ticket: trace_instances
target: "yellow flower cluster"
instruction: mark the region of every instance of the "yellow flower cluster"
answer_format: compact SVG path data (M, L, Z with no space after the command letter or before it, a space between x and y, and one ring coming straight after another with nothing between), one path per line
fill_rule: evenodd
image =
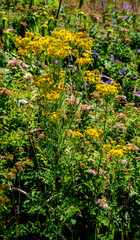
M50 56L51 57L64 59L66 57L70 55L73 50L77 50L77 56L75 57L81 56L84 52L87 56L82 55L86 58L86 63L87 61L89 62L91 51L92 41L85 38L84 39L83 33L81 33L75 34L67 30L63 29L54 29L56 30L52 32L52 36L47 35L43 37L42 36L38 34L34 36L33 37L32 33L27 32L25 38L21 38L21 36L15 36L16 49L17 47L18 49L18 54L25 56L29 53L30 53L36 56L37 55L43 54L48 57Z
M87 82L91 83L89 84L99 83L100 80L99 75L100 72L96 69L92 71L86 70L88 71L85 71L86 76L84 77L84 81Z
M61 94L57 91L51 90L49 94L48 92L45 97L47 100L58 100L60 98Z
M47 100L55 100L59 99L61 93L65 91L66 89L64 87L64 82L66 78L66 75L64 71L60 71L59 74L59 76L57 77L59 81L59 84L54 84L54 77L52 71L49 69L46 70L46 75L36 76L34 76L34 84L39 87L40 90L42 94L44 94Z
M68 133L68 135L72 135L74 137L82 137L85 136L81 133L79 133L81 132L77 130L71 131L73 130L69 130Z
M49 87L53 85L54 84L53 75L51 71L50 70L49 68L46 72L46 75L42 75L40 76L34 77L35 83L34 81L35 85L36 85L40 87L45 87L46 89L47 85Z
M78 58L75 62L77 64L82 65L90 63L95 59L88 57L85 58L81 57L82 58Z
M106 84L102 83L104 84L99 83L101 84L97 84L96 86L96 90L100 92L103 96L111 96L117 94L118 94L118 89L116 85L112 83L111 85Z
M73 136L76 137L83 137L83 133L82 135L79 131L73 131Z
M61 109L58 109L57 112L53 112L49 118L50 122L51 121L58 119L61 115Z
M94 128L96 127L92 128L91 127L90 125L89 128L88 126L86 131L85 129L85 133L89 136L93 137L98 138L102 135L100 134L103 134L104 131L100 129Z
M124 146L120 145L112 146L111 144L107 144L102 147L106 150L107 150L110 155L117 157L118 156L119 157L123 157L125 153L126 153L131 150L131 146Z

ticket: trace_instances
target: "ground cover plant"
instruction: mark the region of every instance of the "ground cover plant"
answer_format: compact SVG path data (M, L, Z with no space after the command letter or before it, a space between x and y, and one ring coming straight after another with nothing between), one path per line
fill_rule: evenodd
M138 5L137 1L124 2L121 8L117 8L118 1L114 1L114 5L106 1L94 1L100 6L100 13L82 11L84 1L79 1L78 6L60 1L25 0L19 1L11 0L7 1L3 0L0 9L0 134L0 239L35 239L39 240L46 239L89 240L140 239L140 230L139 225L140 219L139 204L140 184L139 180L140 158L139 154L140 140L140 31ZM87 1L88 6L92 3Z

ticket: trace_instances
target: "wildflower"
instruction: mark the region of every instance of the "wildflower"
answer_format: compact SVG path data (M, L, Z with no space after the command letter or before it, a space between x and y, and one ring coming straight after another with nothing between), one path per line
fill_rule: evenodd
M136 74L133 78L133 79L137 79L138 78L138 74Z
M73 131L72 134L74 137L83 137L83 134L78 131Z
M20 65L22 65L20 66L26 69L28 68L28 65L23 62L22 61Z
M11 25L10 27L5 30L2 31L4 32L10 32L14 30Z
M131 144L127 144L127 146L131 148L131 150L135 151L139 151L140 150L139 147L135 146L137 145Z
M104 205L103 203L102 209L107 210L105 209L109 209L109 207L107 203L105 203Z
M104 1L102 1L102 6L104 6L106 2Z
M121 162L122 164L126 164L127 162L124 158Z
M116 61L118 65L121 61L120 60L116 60Z
M123 8L125 9L130 6L126 3L126 4L123 5Z
M121 76L123 74L126 68L123 68L119 73Z
M80 109L81 110L89 110L94 107L91 105L84 104L86 105L82 105Z
M55 63L56 66L58 64L58 60L56 58Z
M135 95L139 97L140 97L140 90L136 92Z
M59 116L57 112L53 112L50 118L48 119L51 121L58 119Z
M95 56L99 56L99 54L100 53L96 52L96 49L93 53Z
M75 68L71 63L70 61L69 66L74 72Z
M95 204L100 204L100 200L102 199L95 199L94 203L95 201Z
M12 70L16 70L19 69L15 66L16 67L12 67Z
M124 130L126 130L126 126L125 128L124 124L116 122L115 123L114 127Z
M85 84L86 88L88 85L88 83L86 81Z
M110 78L109 80L104 83L110 85L112 81Z
M28 103L26 100L22 99L18 101L18 107L19 105L19 108L22 103L23 105Z
M124 19L124 20L128 18L127 17L125 14Z
M13 57L12 59L8 61L8 65L13 65L15 62L16 58Z
M112 84L108 85L110 84L97 84L96 86L96 90L100 92L103 96L106 96L111 97L109 96L114 95L118 93L118 90L116 86Z
M140 53L140 49L138 49L138 53Z
M114 58L113 54L110 59L111 60L115 59Z
M13 161L14 157L12 154L9 155L4 158L9 161Z
M68 103L72 105L76 103L78 106L79 102L79 99L76 99L73 94L72 94L70 98L67 98L64 100L70 102Z
M94 177L97 173L92 169L88 169L90 170L88 172L92 174Z
M91 128L91 126L87 127L87 130L85 130L85 133L89 136L97 138L99 138L101 134L103 134L104 131L100 129L97 130L96 128Z
M24 105L29 103L25 100L23 99L22 99L18 101L18 105L20 108L21 104ZM36 108L31 104L28 105L32 108Z

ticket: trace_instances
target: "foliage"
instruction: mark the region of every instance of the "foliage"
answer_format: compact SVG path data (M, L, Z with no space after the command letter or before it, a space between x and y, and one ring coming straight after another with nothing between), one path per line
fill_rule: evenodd
M74 240L79 239L83 240L98 239L140 239L139 224L140 220L139 209L139 174L140 162L139 151L140 145L139 126L140 88L139 73L140 69L139 28L138 14L132 11L132 7L124 5L122 12L108 6L102 1L103 12L101 16L93 14L89 16L79 9L75 9L73 5L61 5L59 17L56 22L59 1L49 1L41 5L42 1L22 1L20 5L10 0L7 12L4 0L0 12L0 110L0 173L1 177L0 184L0 238L5 239L63 239ZM80 1L80 9L83 1Z

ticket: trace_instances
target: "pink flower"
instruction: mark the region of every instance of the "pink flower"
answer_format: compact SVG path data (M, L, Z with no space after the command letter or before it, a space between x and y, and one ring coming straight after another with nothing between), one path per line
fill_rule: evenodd
M105 203L104 205L103 203L102 209L105 209L103 210L108 209L109 209L109 207L107 203Z
M100 200L102 199L95 199L95 204L100 204Z
M88 169L90 170L88 172L92 174L94 177L97 173L92 169Z
M28 68L28 65L23 62L21 63L21 67L22 67L26 69Z
M86 104L81 106L81 110L89 110L94 107L92 105L88 105Z
M19 69L15 66L16 67L12 67L12 70L16 70Z
M126 126L125 128L124 124L116 122L115 123L114 127L124 130L126 130Z
M126 164L127 162L124 158L121 162L122 164Z

